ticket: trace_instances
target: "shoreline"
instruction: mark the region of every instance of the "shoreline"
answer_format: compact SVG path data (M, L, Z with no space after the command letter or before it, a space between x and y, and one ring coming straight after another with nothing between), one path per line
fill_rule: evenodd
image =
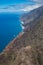
M10 41L9 41L8 45L5 45L7 46L3 49L4 50L0 52L0 54L4 54L3 53L5 50L10 44L10 42L11 44L13 40L14 41L25 33L23 32L24 26L21 25L25 23L21 21L20 23L22 30L17 36Z
M18 36L17 34L17 37L10 41L6 47L5 48L0 54L1 55L5 52L9 50L8 48L10 48L12 46L13 42L14 42L24 34L24 32L20 32Z
M25 22L21 21L21 27L23 31L25 28L23 25L24 23Z

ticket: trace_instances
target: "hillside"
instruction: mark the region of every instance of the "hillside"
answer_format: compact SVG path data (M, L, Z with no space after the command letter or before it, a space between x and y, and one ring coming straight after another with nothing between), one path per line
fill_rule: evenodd
M18 37L10 42L9 44L2 53L0 53L0 65L43 65L43 12L42 15L40 15L40 17L33 21L37 22L37 24L33 27L33 29L31 29L23 33L20 33L20 35L18 35ZM39 8L39 10L41 9ZM34 11L31 11L34 12ZM42 9L41 10L42 10ZM38 12L38 11L37 12ZM41 11L40 11L41 12ZM39 13L40 14L40 13Z

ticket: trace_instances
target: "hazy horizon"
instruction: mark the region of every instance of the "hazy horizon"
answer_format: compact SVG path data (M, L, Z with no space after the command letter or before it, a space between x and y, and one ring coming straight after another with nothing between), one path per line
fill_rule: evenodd
M43 1L41 0L37 1L39 0L0 0L0 13L5 12L19 12L24 11L22 12L29 11L30 11L42 5Z

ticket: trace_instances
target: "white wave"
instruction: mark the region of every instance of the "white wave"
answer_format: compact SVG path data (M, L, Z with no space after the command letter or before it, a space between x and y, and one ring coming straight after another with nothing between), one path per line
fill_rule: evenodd
M21 24L24 24L23 20L22 22L21 20Z
M24 25L23 27L22 25L22 29L25 29Z

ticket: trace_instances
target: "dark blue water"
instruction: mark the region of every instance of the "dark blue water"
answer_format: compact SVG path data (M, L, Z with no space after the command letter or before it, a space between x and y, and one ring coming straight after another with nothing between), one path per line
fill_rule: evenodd
M19 14L15 14L11 13L13 14L9 13L11 14L7 13L2 13L4 14L0 14L0 53L6 46L6 44L7 46L9 42L19 34L22 30L22 28L21 28L19 19L20 15Z

